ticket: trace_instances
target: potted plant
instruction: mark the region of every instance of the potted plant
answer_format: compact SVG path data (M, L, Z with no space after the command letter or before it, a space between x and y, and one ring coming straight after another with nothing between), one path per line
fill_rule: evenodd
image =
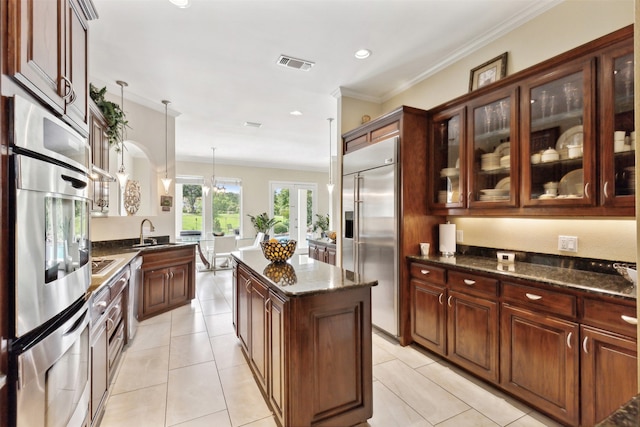
M96 104L102 113L107 123L107 135L109 146L115 145L118 152L119 148L119 142L123 140L124 135L122 135L124 127L129 126L124 112L119 105L105 99L106 87L98 89L90 83L90 97Z
M268 233L271 228L277 224L281 222L274 218L270 218L266 212L264 212L255 216L248 214L256 232L260 232L264 233L264 241L269 239Z
M314 232L320 229L322 238L323 237L325 237L327 232L329 228L329 216L328 214L324 215L316 214L317 219L316 220L313 225L313 230Z

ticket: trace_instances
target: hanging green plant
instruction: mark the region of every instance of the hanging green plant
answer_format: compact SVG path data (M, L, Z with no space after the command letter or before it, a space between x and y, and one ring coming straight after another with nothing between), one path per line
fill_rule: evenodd
M90 97L96 104L102 113L107 123L107 136L110 147L115 145L116 151L120 151L120 143L124 138L123 131L125 127L129 127L125 114L119 105L105 99L106 87L98 89L90 83Z

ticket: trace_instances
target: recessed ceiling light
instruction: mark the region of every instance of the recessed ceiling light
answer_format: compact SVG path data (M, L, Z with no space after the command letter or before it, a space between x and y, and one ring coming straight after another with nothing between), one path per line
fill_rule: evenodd
M364 59L368 58L371 54L372 53L370 50L366 49L361 49L355 52L355 57L358 59Z
M301 116L302 114L302 112L297 110L293 110L295 111L291 111L290 114L296 116Z
M189 0L169 0L171 3L180 8L187 8L191 5L191 1Z

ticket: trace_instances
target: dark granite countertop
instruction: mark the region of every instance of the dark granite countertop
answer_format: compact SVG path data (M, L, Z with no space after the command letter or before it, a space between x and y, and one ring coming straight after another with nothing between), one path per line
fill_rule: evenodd
M636 300L636 289L633 284L619 275L592 272L576 269L557 267L521 262L516 261L513 265L499 264L495 258L491 259L483 257L468 255L458 255L454 257L446 257L413 255L407 258L414 261L426 261L444 266L454 266L458 269L479 272L486 272L499 276L502 280L517 279L523 279L558 287L569 288L592 293L604 294L614 297L632 300Z
M640 416L639 412L640 404L640 396L637 395L613 413L596 425L596 427L635 427L640 426Z
M377 279L369 279L326 263L314 260L307 255L296 254L285 263L280 264L272 263L264 257L261 251L241 251L231 253L237 261L245 265L255 273L260 276L276 291L288 297L296 297L314 294L340 291L358 287L369 287L378 285Z

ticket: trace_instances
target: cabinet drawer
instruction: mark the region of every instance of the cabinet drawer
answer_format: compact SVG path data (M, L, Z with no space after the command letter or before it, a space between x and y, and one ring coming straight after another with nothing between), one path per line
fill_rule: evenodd
M451 288L452 289L467 293L494 296L498 296L498 280L472 274L455 271L450 271L448 277L448 282Z
M110 338L114 328L120 323L123 318L123 294L121 293L116 298L112 304L108 314L107 323L107 333Z
M503 290L503 297L509 300L554 313L554 314L575 317L576 315L576 298L571 295L533 287L505 283Z
M415 279L430 281L428 282L445 285L446 281L446 270L444 269L425 264L411 263L410 273Z
M600 327L604 329L623 334L635 338L637 335L637 315L635 306L622 305L614 302L609 302L601 301L589 298L585 298L583 304L583 321L592 325Z
M124 322L121 322L116 332L109 342L108 349L108 353L109 375L111 377L114 371L115 366L118 359L122 351L124 344Z

